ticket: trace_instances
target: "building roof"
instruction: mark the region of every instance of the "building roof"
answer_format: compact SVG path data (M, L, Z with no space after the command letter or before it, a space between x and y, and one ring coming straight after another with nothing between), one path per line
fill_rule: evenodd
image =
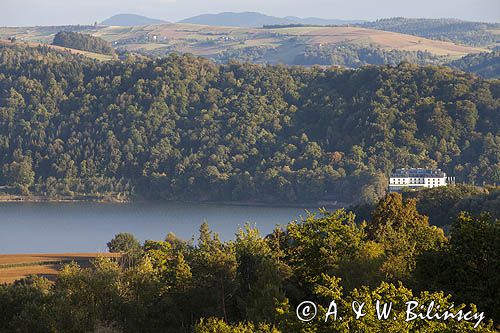
M434 169L414 168L404 168L400 169L396 169L391 175L392 178L405 178L409 177L416 178L441 178L446 177L446 173L445 173L440 169Z

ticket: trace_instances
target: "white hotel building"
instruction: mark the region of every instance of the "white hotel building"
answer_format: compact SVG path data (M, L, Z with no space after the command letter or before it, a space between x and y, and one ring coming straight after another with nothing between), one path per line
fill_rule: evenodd
M389 192L400 192L405 189L413 189L430 188L442 186L446 186L455 182L454 177L447 177L445 173L439 169L425 169L421 168L411 169L406 169L396 169L391 175L389 181Z

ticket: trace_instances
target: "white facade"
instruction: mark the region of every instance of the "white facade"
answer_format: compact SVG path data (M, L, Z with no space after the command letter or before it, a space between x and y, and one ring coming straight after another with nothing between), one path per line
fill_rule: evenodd
M445 173L439 169L424 169L418 168L416 169L396 169L391 175L389 182L389 192L399 192L405 189L413 189L430 188L442 186L446 186L454 182L454 177L447 177Z

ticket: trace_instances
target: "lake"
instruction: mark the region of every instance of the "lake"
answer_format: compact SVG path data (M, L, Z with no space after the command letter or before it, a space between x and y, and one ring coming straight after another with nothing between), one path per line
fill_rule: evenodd
M106 243L118 232L128 232L133 234L141 241L148 239L163 240L168 232L173 232L179 237L185 239L197 238L199 227L206 220L212 229L224 240L234 239L234 234L248 222L258 227L262 234L268 234L278 224L284 225L291 221L307 215L305 208L256 206L243 206L191 203L93 203L89 202L57 203L39 202L35 203L17 202L0 203L0 254L19 253L95 252L107 251Z

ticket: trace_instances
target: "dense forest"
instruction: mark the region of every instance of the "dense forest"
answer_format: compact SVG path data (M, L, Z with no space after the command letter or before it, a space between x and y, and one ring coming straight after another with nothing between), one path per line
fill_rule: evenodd
M375 45L370 45L366 46L346 42L332 45L316 46L307 47L305 51L295 57L294 65L324 65L329 66L333 65L351 68L358 68L365 65L396 65L404 61L421 65L442 63L445 58L434 55L428 52L417 51L385 50Z
M365 65L396 65L403 61L419 65L438 64L443 64L449 61L448 57L435 55L429 52L420 51L386 50L374 44L363 45L350 42L344 42L335 44L315 45L308 46L299 40L293 38L280 45L262 45L237 48L228 48L220 53L204 56L220 64L226 64L232 61L243 62L248 62L256 64L283 64L291 66L297 65L302 66L339 66L349 68L358 68ZM134 51L146 56L163 57L167 54L177 52L174 46L153 50L143 49ZM201 41L197 46L204 47L216 45L217 41ZM119 53L124 54L128 52L118 48Z
M462 211L466 211L473 217L478 218L485 212L495 219L500 219L500 187L496 186L490 186L482 187L460 184L445 187L429 188L416 191L404 191L402 194L404 199L414 199L419 212L429 217L429 224L441 227L448 232L453 222ZM351 207L351 210L356 213L358 223L370 218L371 211L375 208L376 203L370 204L362 203Z
M75 263L65 266L54 283L34 275L10 285L0 285L0 331L5 332L116 332L276 333L385 332L497 332L500 315L500 283L498 277L500 270L500 222L484 214L476 218L462 212L454 221L449 238L445 237L442 229L428 225L428 217L418 212L415 200L404 200L400 194L389 194L375 206L368 221L356 225L354 214L341 210L310 215L300 221L292 222L264 237L255 229L247 226L238 232L234 240L224 242L203 223L197 242L185 241L170 233L161 241L148 240L141 245L132 234L117 234L108 244L110 251L123 254L118 262L104 258L96 260L91 267L82 268ZM433 300L435 307L430 313L447 309L484 313L484 318L439 320L433 319L406 320L406 305L407 301L416 301L426 308ZM318 316L308 322L299 321L296 312L297 306L306 299L318 305ZM392 304L390 320L378 320L376 316L376 300ZM356 319L350 307L353 301L365 302L365 316ZM338 320L332 315L324 320L331 300L338 304Z
M53 41L53 45L76 49L86 51L97 53L112 55L116 53L110 43L98 37L93 36L88 34L83 34L78 32L68 31L59 31L54 37Z
M447 65L467 72L475 73L485 78L493 78L500 79L500 52L496 51L497 52L484 53L476 54L472 54L451 62Z
M210 58L219 63L227 63L231 61L248 62L258 64L265 64L268 62L268 58L271 53L278 54L279 50L279 47L276 48L267 46L254 46L250 47L236 49L229 49L214 55Z
M500 23L494 23L472 22L446 18L440 19L407 18L397 17L396 18L382 19L372 22L368 22L361 25L363 27L414 35L432 39L451 41L456 43L474 46L495 46L498 42L498 35L496 32L500 27Z
M25 194L32 192L50 197L82 195L166 199L308 202L323 199L344 202L375 202L384 195L387 187L387 176L394 167L439 167L462 183L500 183L500 80L487 80L443 67L429 66L421 67L405 63L394 66L367 66L356 70L255 65L234 63L218 65L208 60L186 55L173 55L159 59L130 56L125 61L101 62L44 48L31 48L15 45L0 48L0 185L8 185Z
M271 63L277 59L289 65L310 66L318 65L321 66L339 66L349 68L357 68L367 65L396 65L402 62L407 62L420 65L437 64L442 64L446 62L448 58L443 56L436 56L429 52L417 51L389 50L385 50L375 45L363 45L347 42L332 44L309 46L305 47L300 43L289 42L297 48L303 48L303 51L298 51L295 57L288 60L283 60L282 55L287 53L287 49L289 45L276 47L264 46L257 46L235 49L230 49L209 57L219 63L227 63L231 61L248 62L260 64L266 64Z

